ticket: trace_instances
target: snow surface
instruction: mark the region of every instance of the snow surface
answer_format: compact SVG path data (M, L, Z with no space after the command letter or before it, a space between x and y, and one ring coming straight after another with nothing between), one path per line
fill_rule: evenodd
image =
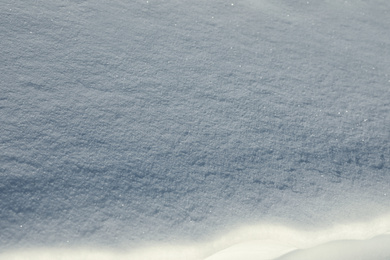
M39 248L8 251L0 255L0 260L23 260L27 259L34 260L50 260L54 259L69 260L93 259L112 260L130 259L143 260L151 259L174 260L184 259L189 260L237 260L241 259L250 260L268 260L272 259L279 260L332 259L332 260L381 259L386 260L390 258L390 232L384 232L390 225L390 214L370 222L356 223L345 225L337 225L331 229L319 231L303 231L276 225L260 225L243 227L220 237L212 241L207 241L202 243L180 244L173 245L163 244L134 249L130 251L122 250L112 250L92 248ZM378 237L374 234L383 234ZM354 240L346 240L351 237Z
M0 252L3 256L9 252L59 252L86 248L109 255L156 246L167 252L166 244L172 245L174 254L184 244L186 257L203 259L231 247L249 246L259 239L271 239L243 233L239 240L232 238L217 249L209 244L245 226L290 228L327 237L319 243L293 246L298 249L312 247L317 252L334 244L323 244L335 240L368 239L390 231L389 221L383 220L377 230L356 227L346 236L325 235L339 225L370 224L390 214L390 32L390 2L385 0L314 0L243 0L239 1L139 0L86 1L82 0L26 1L0 0ZM295 251L285 257L292 257L302 251ZM161 259L161 254L152 258Z

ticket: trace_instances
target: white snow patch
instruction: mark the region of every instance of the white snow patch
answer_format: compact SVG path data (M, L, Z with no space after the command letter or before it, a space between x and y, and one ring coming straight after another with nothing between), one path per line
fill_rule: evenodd
M326 259L343 260L360 258L358 259L390 259L390 214L368 222L353 223L336 225L332 228L316 231L300 230L281 225L269 224L262 224L243 227L222 236L210 242L188 244L164 245L155 245L128 251L100 249L94 248L46 248L10 251L0 254L0 260L44 260L48 259L65 260L87 260L91 259L98 260L124 259L141 260L177 260L181 259L194 260L233 260L244 259L249 260L253 259L260 260L281 260Z

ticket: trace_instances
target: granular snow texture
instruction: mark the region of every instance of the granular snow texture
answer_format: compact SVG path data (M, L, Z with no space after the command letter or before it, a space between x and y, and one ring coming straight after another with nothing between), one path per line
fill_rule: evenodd
M355 220L367 220L390 212L390 1L244 0L240 1L116 0L21 1L0 0L0 66L1 72L0 93L0 249L40 246L89 246L130 247L147 242L198 241L241 225L268 221L315 229Z

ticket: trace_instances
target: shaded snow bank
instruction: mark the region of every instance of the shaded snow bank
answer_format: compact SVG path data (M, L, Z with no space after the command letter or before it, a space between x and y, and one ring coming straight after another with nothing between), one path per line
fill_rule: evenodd
M12 248L78 246L96 248L100 245L133 248L144 242L199 241L243 224L263 223L267 220L279 223L303 224L309 229L379 216L390 210L390 91L390 1L309 1L304 0L182 1L173 0L19 1L4 0L0 6L0 68L2 79L0 83L0 251ZM245 233L243 239L227 240L210 253L259 237L248 238Z

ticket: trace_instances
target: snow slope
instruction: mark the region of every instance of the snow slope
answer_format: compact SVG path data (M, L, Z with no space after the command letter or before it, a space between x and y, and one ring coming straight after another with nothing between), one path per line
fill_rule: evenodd
M0 85L0 253L14 249L96 247L112 250L128 250L151 244L170 243L204 243L243 226L270 223L305 231L328 230L335 226L358 222L369 223L390 213L390 2L382 0L328 1L273 0L212 1L142 0L85 1L81 0L27 1L0 0L0 66L2 79ZM367 232L365 239L378 235Z
M0 260L34 260L59 259L64 260L95 259L128 259L145 260L150 259L173 260L179 259L194 260L237 260L241 259L252 260L283 260L322 259L345 260L354 259L390 259L390 232L382 232L389 229L390 216L388 215L367 223L356 223L345 225L338 225L331 229L318 231L304 231L276 225L260 225L243 227L220 237L212 241L206 241L202 243L180 244L162 244L129 250L110 250L99 248L39 248L8 251L0 255ZM374 234L383 234L378 237ZM354 240L346 240L351 237Z

